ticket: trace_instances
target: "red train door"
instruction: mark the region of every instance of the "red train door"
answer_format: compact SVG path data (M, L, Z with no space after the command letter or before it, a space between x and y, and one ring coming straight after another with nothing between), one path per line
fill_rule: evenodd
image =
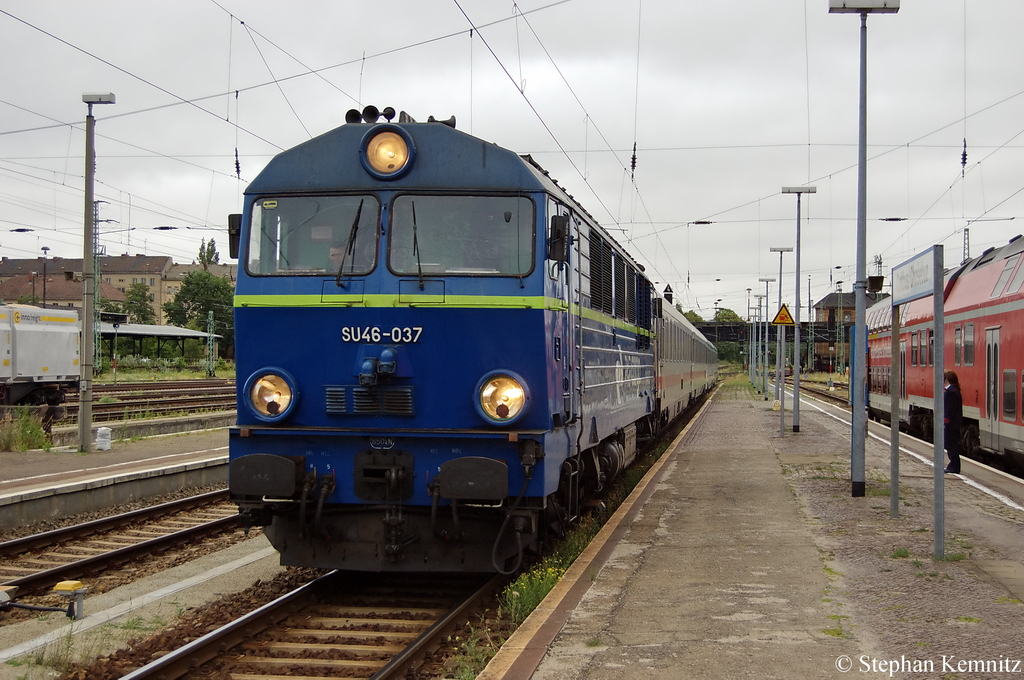
M1000 328L995 328L986 329L986 358L985 391L986 397L981 436L981 445L996 451L1000 450L999 439L999 429L1000 409L999 398L1001 387L1000 379L1001 375L999 350Z

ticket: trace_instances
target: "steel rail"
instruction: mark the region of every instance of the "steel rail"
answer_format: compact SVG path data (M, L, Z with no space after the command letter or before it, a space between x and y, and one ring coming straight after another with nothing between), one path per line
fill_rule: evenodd
M233 515L130 545L97 555L72 562L22 577L6 581L2 585L19 586L18 597L40 594L52 587L55 583L65 580L77 580L85 576L124 564L140 557L164 550L176 544L185 543L213 534L235 529L239 524L239 516Z
M227 501L230 493L224 489L168 502L74 525L27 536L0 543L0 558L6 558L55 545L66 541L120 528L133 523Z
M404 676L410 668L420 664L426 655L459 625L466 619L467 612L492 595L508 582L508 577L497 573L488 580L471 595L432 625L376 673L372 675L370 680L388 680Z

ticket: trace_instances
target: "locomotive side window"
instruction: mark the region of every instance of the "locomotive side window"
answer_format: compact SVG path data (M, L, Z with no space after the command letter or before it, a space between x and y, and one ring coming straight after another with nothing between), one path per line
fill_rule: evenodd
M464 275L525 276L532 272L534 263L535 215L533 201L523 196L418 196L404 195L395 199L391 218L389 264L392 271L402 275Z
M342 275L364 275L373 270L376 260L379 213L379 204L373 195L355 196L314 196L257 199L253 207L245 268L253 275L323 276L336 274L341 270Z
M963 365L968 366L973 366L974 364L975 353L974 340L974 323L967 323L964 327Z
M954 328L954 362L956 366L960 366L962 358L962 346L963 342L962 329L959 325Z
M1015 370L1004 370L1003 375L1003 415L1005 420L1015 421L1017 418L1017 378Z

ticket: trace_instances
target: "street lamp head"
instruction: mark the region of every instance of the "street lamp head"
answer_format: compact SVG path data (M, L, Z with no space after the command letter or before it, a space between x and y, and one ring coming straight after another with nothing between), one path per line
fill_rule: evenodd
M782 187L782 194L793 194L816 193L816 186L794 186L792 187Z
M790 247L771 247L769 252L780 252L778 253L792 252L794 248Z
M116 96L112 93L89 93L83 94L82 99L83 103L92 104L112 104L116 103Z
M777 278L773 277L763 277L758 279L761 282L775 282Z
M899 0L829 0L829 13L896 13L899 9Z

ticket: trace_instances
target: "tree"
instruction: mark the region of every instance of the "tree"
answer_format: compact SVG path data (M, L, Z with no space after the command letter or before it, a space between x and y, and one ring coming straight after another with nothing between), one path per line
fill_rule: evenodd
M718 308L716 312L714 319L715 322L742 322L742 318L732 310L728 308Z
M719 361L730 363L742 363L742 357L740 345L738 343L730 341L722 341L714 343L718 354Z
M694 324L699 323L704 323L704 320L699 314L692 310L690 310L684 313L685 318Z
M183 277L181 286L174 299L164 304L163 308L170 324L205 331L207 327L208 312L213 311L214 317L215 333L221 335L220 351L222 356L230 356L230 349L233 344L233 284L226 278L218 277L207 271L195 271L187 274Z
M153 324L156 320L156 315L152 305L151 294L148 287L145 283L134 283L129 286L125 293L125 300L120 306L119 311L128 315L128 322L138 324Z
M210 264L219 264L219 254L216 248L215 239L211 238L207 243L205 239L202 240L198 256L198 261L203 267L203 271L207 271Z
M121 313L122 311L120 302L111 300L108 298L101 296L99 300L95 304L99 311L106 312L114 312Z

